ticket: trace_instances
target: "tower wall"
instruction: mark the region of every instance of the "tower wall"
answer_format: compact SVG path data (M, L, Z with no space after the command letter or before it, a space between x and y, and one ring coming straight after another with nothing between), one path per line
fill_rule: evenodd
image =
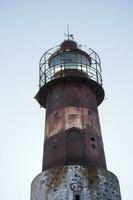
M31 200L78 200L76 199L85 200L121 200L121 199L118 180L116 176L110 172L102 168L88 168L85 166L73 165L69 165L71 166L65 166L57 167L46 170L37 176L33 181L31 187Z
M60 81L56 84L52 84L47 95L45 132L46 136L44 144L43 169L44 170L50 167L58 166L68 164L83 164L97 166L106 168L106 164L105 159L102 139L101 134L100 125L97 107L97 101L96 97L95 90L84 82L80 80L76 81L72 78L65 81Z

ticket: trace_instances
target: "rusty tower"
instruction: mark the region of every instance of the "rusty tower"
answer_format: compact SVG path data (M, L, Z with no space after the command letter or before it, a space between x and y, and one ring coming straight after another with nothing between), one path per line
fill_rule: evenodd
M44 53L40 60L39 67L40 71L39 76L39 90L35 98L41 106L46 109L45 135L43 157L42 171L33 181L31 187L31 200L121 200L119 185L117 177L114 174L107 170L102 139L98 111L98 107L102 102L104 98L104 90L102 86L101 67L100 59L97 53L91 49L86 52L81 49L76 42L68 38L68 40L64 40L59 46L50 49Z

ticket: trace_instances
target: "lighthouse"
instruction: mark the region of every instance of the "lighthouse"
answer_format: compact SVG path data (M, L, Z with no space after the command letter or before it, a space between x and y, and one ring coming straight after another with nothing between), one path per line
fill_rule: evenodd
M85 51L75 41L68 37L68 39L63 41L60 45L45 52L42 56L39 63L39 90L35 97L40 106L46 109L45 129L43 155L42 168L42 172L35 177L31 185L31 200L121 200L119 183L117 177L111 172L107 170L106 162L100 124L98 110L98 106L103 102L105 93L103 88L101 64L98 54L92 49Z

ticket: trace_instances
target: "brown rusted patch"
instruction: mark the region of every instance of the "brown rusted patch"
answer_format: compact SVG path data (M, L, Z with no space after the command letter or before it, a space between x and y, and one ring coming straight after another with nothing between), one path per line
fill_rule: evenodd
M50 189L58 187L63 181L63 179L66 175L67 171L67 167L65 166L62 166L58 167L50 168L49 170L51 178L49 183L49 187Z
M46 108L47 112L47 115L57 109L65 107L70 107L74 106L79 107L84 107L92 110L93 112L98 113L97 108L97 102L95 92L91 87L89 87L83 83L79 82L76 83L72 81L68 81L70 82L65 82L61 84L57 85L50 89L50 92L48 93L47 100L47 104Z
M87 170L87 176L90 183L91 185L92 183L95 184L93 183L98 181L97 171L97 168L93 167L92 169L92 167L88 167Z
M88 171L87 176L90 187L90 190L92 197L94 193L96 191L98 191L99 181L98 172L98 168L92 167L94 168L88 167L87 170Z
M49 178L48 176L49 181L47 181L47 192L45 194L45 199L48 200L48 195L50 190L57 187L62 183L63 179L66 175L67 171L67 167L65 165L64 167L61 166L59 167L50 168L49 171Z

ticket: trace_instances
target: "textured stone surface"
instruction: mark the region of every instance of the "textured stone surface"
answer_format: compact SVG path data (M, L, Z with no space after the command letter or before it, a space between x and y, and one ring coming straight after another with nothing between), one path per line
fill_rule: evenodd
M33 181L31 185L31 200L73 200L75 199L75 195L79 195L80 196L80 200L121 200L119 185L117 177L115 175L108 171L103 169L89 168L83 166L77 165L72 165L70 166L65 166L52 168L45 171L39 174Z

